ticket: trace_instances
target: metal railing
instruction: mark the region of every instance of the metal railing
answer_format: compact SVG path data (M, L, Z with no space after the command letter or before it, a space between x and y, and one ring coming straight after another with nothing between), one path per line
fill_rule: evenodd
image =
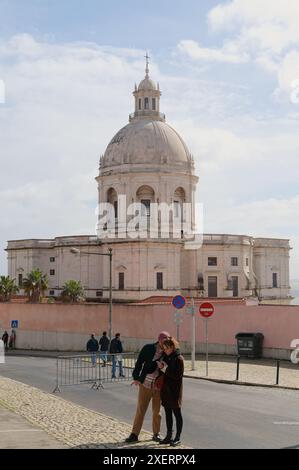
M129 121L131 122L134 118L139 117L152 117L157 118L163 120L165 120L166 117L165 114L158 111L152 110L139 110L132 113L129 116Z
M273 384L274 385L280 385L281 372L290 371L298 371L298 365L284 360L276 359L268 360L266 365L273 370L273 382L269 383L269 385ZM240 379L240 366L242 362L245 365L249 363L253 365L259 365L259 359L256 360L256 363L253 359L238 355L237 354L236 361L236 379L237 383ZM242 377L246 379L246 374Z
M136 353L113 354L98 352L96 353L90 353L82 355L66 356L58 356L56 366L56 386L52 393L61 392L60 387L87 384L92 384L91 388L98 390L104 387L104 383L122 382L132 380L132 372L134 368L136 360Z

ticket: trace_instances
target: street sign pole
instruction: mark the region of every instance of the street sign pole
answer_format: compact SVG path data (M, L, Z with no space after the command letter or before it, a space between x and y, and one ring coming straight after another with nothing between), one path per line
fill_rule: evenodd
M174 313L174 320L176 324L177 339L179 342L180 330L180 324L182 323L183 319L183 315L181 311L181 309L185 306L185 302L186 302L184 297L180 295L178 295L173 298L172 303L173 307L175 308Z
M208 376L208 359L209 361L208 352L208 318L212 316L214 312L214 307L211 303L207 302L204 302L204 303L200 305L199 311L200 315L204 318L205 322L205 326L206 346L206 376Z
M206 342L206 375L208 378L208 359L209 361L208 354L208 319L205 319L205 326Z
M192 307L191 305L192 311L192 369L190 370L194 371L195 369L195 362L196 336L196 328L195 311L194 300L192 296Z

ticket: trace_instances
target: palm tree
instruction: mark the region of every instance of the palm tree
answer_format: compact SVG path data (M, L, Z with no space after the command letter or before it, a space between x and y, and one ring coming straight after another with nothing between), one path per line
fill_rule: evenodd
M10 301L12 295L16 294L19 290L15 283L15 279L12 279L8 276L1 276L0 279L0 302L6 302Z
M46 275L42 273L41 269L33 269L27 276L23 281L23 287L28 297L29 302L35 303L40 302L42 297L43 297L45 292L48 288L48 280Z
M75 303L80 302L85 300L84 294L84 290L82 286L80 281L72 280L70 280L66 282L62 288L61 297L63 301L68 302Z

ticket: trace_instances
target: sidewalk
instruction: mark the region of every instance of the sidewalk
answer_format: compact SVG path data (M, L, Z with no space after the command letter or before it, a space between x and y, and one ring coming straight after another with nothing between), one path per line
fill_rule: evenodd
M92 449L141 448L152 449L157 448L162 449L171 447L159 445L151 440L153 434L146 432L141 432L138 443L133 445L127 444L123 441L131 433L131 424L121 422L111 417L90 410L42 391L38 389L10 379L0 376L0 406L14 412L31 423L35 429L43 431L51 436L52 441L47 441L46 444L55 446L61 444L69 448ZM15 432L13 448L17 448L19 436ZM32 427L27 422L26 427ZM24 420L21 425L25 427Z
M0 449L59 449L66 448L69 447L53 438L42 429L32 425L24 418L4 408L0 405Z
M271 359L253 359L241 358L239 372L239 382L236 381L237 363L237 358L234 356L209 356L208 373L208 378L206 375L206 362L204 354L196 357L195 367L195 371L191 371L191 361L189 357L185 360L185 376L204 379L208 379L216 381L232 383L240 383L252 385L271 386L299 389L299 365L294 364L290 361L280 361L279 378L279 386L276 385L277 364L277 360Z

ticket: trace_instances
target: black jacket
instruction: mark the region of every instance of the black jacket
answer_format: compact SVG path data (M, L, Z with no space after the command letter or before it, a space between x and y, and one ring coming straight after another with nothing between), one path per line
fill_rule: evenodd
M102 336L100 339L99 343L100 345L100 350L103 351L107 351L109 350L109 346L110 342L108 337L106 336Z
M109 352L112 354L118 354L123 353L123 349L121 341L114 338L111 342Z
M168 357L165 353L162 359L168 366L164 374L164 381L163 386L161 392L161 398L162 406L166 408L180 408L182 404L183 381L184 367L184 360L181 354L179 349L177 349Z
M99 348L99 346L98 342L94 337L93 339L91 338L87 343L86 348L88 352L97 352Z
M147 374L152 373L157 369L156 361L153 361L156 351L157 346L158 342L153 344L148 344L144 346L140 352L132 374L134 379L142 383L143 383ZM159 360L160 358L156 359ZM161 355L162 358L162 352Z
M8 333L4 333L2 337L2 341L5 343L7 343L9 338L9 337Z

